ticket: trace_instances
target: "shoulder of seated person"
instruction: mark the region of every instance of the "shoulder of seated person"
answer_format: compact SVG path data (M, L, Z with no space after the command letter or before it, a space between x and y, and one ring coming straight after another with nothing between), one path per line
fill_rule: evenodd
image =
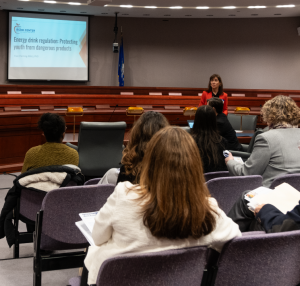
M31 148L27 151L27 154L31 154L36 152L40 150L41 149L43 145L37 145L39 146L35 146Z

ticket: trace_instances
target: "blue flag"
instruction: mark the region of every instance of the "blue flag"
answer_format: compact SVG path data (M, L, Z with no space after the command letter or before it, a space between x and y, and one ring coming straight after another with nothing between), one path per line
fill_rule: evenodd
M123 35L121 38L121 43L119 55L118 71L119 85L120 86L124 86L124 59L123 42Z

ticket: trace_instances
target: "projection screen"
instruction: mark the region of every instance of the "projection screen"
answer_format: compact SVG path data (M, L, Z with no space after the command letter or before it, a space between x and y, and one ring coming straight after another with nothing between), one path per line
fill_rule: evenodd
M88 68L89 59L88 56L88 37L89 17L63 15L47 14L25 13L9 12L8 67L8 80L38 80L57 81L61 80L70 81L88 81Z

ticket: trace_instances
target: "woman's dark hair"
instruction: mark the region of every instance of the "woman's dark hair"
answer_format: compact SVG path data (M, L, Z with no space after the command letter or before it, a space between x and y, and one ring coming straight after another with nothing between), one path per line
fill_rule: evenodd
M210 83L213 79L217 78L219 80L220 84L218 92L221 96L223 93L223 85L222 80L220 76L221 75L215 74L214 74L210 77L209 81L208 88L207 92L209 93L212 92L212 88Z
M212 161L215 165L218 165L220 160L218 156L218 151L219 147L218 144L221 144L222 138L219 134L217 130L217 125L216 116L215 112L212 107L207 105L202 105L204 106L199 107L196 113L193 127L191 130L191 134L195 141L199 149L201 157L207 156L210 165Z
M223 106L224 104L222 99L215 97L213 97L207 100L207 101L209 105L209 106L214 107L217 113L220 114L223 112Z
M169 125L169 123L165 116L158 112L152 111L148 111L143 114L135 123L131 131L130 135L130 139L126 147L123 152L123 157L121 162L124 166L126 175L133 175L137 180L133 183L139 183L139 175L141 168L141 163L143 159L146 148L148 143L155 133L161 129Z
M215 211L211 206L209 202L210 194L205 183L200 155L194 140L187 132L179 127L173 127L169 126L161 130L155 134L149 143L142 163L143 167L141 172L140 183L140 188L133 188L140 196L138 200L141 202L144 225L148 227L153 236L160 238L177 239L182 239L190 237L197 239L212 232L216 224Z
M65 132L66 126L64 118L57 114L51 113L44 113L40 118L38 122L38 126L43 132L48 143L49 142L60 142L64 132Z

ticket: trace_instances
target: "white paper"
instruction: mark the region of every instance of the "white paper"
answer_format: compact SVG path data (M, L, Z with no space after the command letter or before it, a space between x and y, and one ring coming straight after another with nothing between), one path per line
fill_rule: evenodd
M235 130L236 133L242 133L244 131L240 130Z
M95 246L95 244L93 240L92 235L90 231L87 227L83 221L77 221L79 222L75 222L75 224L79 229L85 237L91 246Z
M91 233L92 233L93 227L94 227L95 219L96 214L97 216L98 211L95 212L81 213L79 215Z
M257 188L249 192L244 196L245 200L249 201L250 202L257 196L261 194L267 193L274 190L272 190L272 189L264 187L261 187Z
M287 183L283 183L270 192L261 194L256 196L251 201L248 205L250 210L251 209L252 209L259 205L264 204L270 204L274 206L278 209L283 213L286 214L287 212L292 210L295 206L299 204L300 196L300 192L288 184Z

